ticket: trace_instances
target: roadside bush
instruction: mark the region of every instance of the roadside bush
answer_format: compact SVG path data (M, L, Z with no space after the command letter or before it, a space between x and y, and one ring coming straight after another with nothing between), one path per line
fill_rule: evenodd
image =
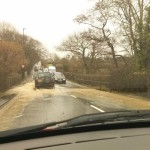
M8 78L10 75L10 74L19 72L21 70L21 66L24 62L25 61L24 54L24 53L21 46L20 45L15 43L16 42L1 41L0 44L0 85L1 89L7 89L8 86L7 85Z
M148 87L147 82L147 76L146 72L136 72L130 67L126 68L124 68L118 69L111 71L111 75L112 75L110 79L110 87L112 90L125 91L147 91Z
M24 53L21 46L20 45L13 42L9 42L3 41L0 43L0 69L1 73L5 74L5 76L6 76L11 73L17 72L21 69L21 65L23 64L25 59L24 57Z

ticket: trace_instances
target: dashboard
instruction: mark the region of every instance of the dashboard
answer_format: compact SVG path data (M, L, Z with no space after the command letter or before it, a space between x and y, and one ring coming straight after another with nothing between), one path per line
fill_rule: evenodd
M78 150L108 150L146 150L150 149L150 128L146 127L147 128L136 128L108 130L96 131L92 131L79 133L75 133L60 135L44 137L27 140L16 141L2 144L0 144L0 150Z

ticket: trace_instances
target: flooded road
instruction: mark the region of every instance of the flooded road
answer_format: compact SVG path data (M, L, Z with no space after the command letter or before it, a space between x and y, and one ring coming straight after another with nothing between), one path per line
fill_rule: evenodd
M50 122L63 120L67 119L86 114L97 113L103 113L111 111L121 110L134 109L150 109L150 102L139 98L136 98L115 93L112 93L101 91L67 81L67 84L56 84L54 89L49 89L42 88L34 90L34 81L25 83L9 90L6 94L10 95L15 94L16 96L4 107L0 111L0 115L1 121L0 126L0 130L5 130L41 124Z

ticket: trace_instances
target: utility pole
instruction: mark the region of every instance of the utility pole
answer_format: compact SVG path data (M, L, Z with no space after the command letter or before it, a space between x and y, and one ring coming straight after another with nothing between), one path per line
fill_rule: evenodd
M24 62L25 64L24 59L23 57L23 63L21 68L22 72L22 81L24 79L25 75L25 69ZM25 28L23 28L23 40L22 38L23 42L22 40L23 44L22 42L23 50L24 52L24 32Z

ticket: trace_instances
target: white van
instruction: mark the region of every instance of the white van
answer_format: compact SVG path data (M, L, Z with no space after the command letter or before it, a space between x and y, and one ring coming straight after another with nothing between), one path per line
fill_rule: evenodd
M54 66L49 66L48 68L49 72L54 73L56 72L56 67Z

